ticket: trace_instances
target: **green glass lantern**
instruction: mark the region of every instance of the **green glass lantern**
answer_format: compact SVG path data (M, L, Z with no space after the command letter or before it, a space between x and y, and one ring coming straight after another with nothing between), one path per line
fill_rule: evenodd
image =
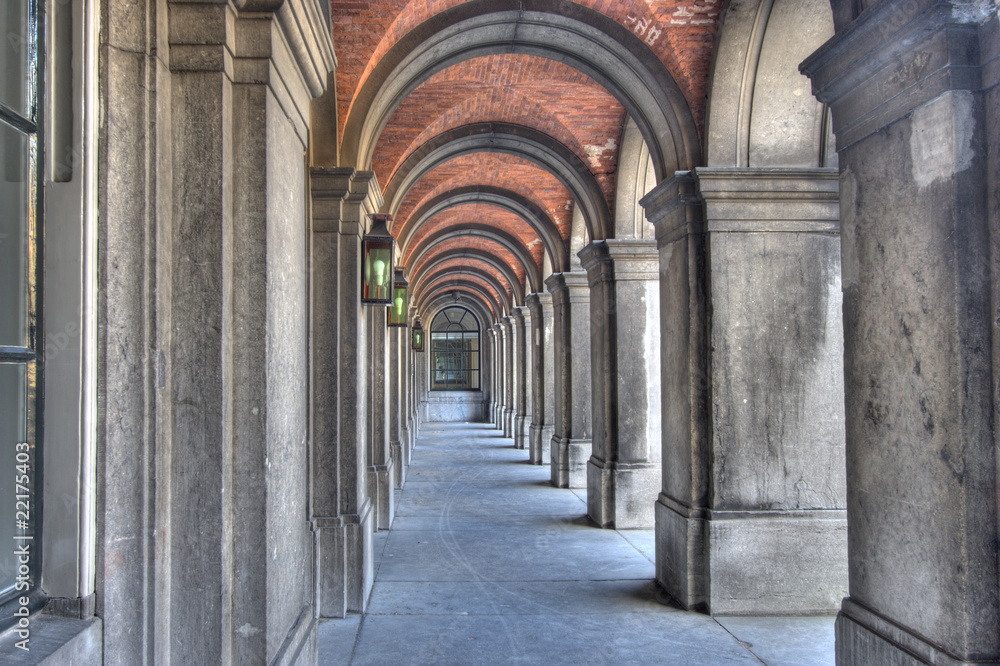
M424 351L424 332L419 321L416 321L411 330L411 347L413 351L420 352Z
M394 273L394 260L395 240L388 231L386 223L392 219L390 215L379 214L370 216L373 222L370 232L364 236L362 243L361 302L367 304L377 304L391 306L393 298L392 277Z
M392 303L387 311L387 325L390 327L407 327L408 294L408 282L405 278L403 268L396 268L393 286Z

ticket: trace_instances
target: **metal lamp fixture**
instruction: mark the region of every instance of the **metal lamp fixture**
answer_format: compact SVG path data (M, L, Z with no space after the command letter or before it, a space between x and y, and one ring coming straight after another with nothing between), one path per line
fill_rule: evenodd
M362 240L361 302L368 304L392 305L393 295L392 279L394 272L394 262L395 240L388 231L386 223L392 219L390 215L382 214L370 215L373 223L371 229Z
M424 352L424 332L419 321L416 321L411 330L411 348L417 352Z
M390 327L407 327L408 294L408 282L405 278L403 268L396 268L392 294L392 303L387 311L387 325Z

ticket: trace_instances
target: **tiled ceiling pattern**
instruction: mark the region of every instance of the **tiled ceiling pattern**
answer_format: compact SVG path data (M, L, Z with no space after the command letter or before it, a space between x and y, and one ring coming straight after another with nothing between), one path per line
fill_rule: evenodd
M609 209L613 210L618 152L625 113L620 103L590 77L562 63L535 55L497 54L469 58L438 71L411 91L393 112L377 140L371 166L384 188L396 178L407 159L444 132L475 123L498 122L526 126L545 134L581 160L603 192ZM451 192L487 187L507 190L539 207L554 223L567 251L574 203L568 188L546 169L523 157L485 151L456 156L424 174L406 193L396 213L393 235L411 237L408 254L402 260L410 274L418 269L411 252L423 239L444 229L462 229L473 223L501 230L527 249L536 274L542 270L544 247L535 230L517 215L494 205L472 203L449 208L431 217L421 216L422 229L414 229L414 213ZM601 13L633 33L662 62L686 98L697 126L702 129L710 56L722 0L582 0L576 3ZM428 32L427 20L465 0L360 1L332 0L338 69L336 74L339 126L342 134L356 96L383 56L417 29ZM494 241L472 234L441 242L419 260L424 265L449 252L464 249L489 252L497 260L511 266L525 294L531 290L525 283L526 269L509 249ZM449 259L431 271L436 280L422 280L421 288L444 289L456 279L486 290L486 282L465 269L474 264L506 284L499 271L469 256L464 259ZM553 0L552 7L570 8L569 0Z

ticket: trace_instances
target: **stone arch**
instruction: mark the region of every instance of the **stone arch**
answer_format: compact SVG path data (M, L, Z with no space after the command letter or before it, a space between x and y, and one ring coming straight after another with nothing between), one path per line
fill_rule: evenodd
M569 190L578 206L582 208L591 237L602 239L613 233L609 208L600 186L587 165L573 152L547 135L533 128L505 123L476 123L447 131L427 143L408 157L385 187L383 211L395 215L412 186L435 167L455 157L474 152L499 152L516 155L536 163L557 177Z
M442 283L435 289L429 292L418 299L417 307L420 308L428 301L432 302L441 297L452 299L452 293L461 292L479 299L489 307L494 319L498 319L505 314L500 303L496 301L494 297L477 284L467 281L451 278L449 282Z
M562 271L566 263L567 252L557 227L547 213L536 204L522 195L506 189L482 185L474 185L460 188L447 192L429 201L411 215L405 230L397 238L397 242L404 254L411 239L423 224L437 214L453 207L469 203L485 203L497 206L514 213L526 221L538 234L553 266L559 266L558 272Z
M810 81L798 71L798 65L834 34L833 18L828 0L754 0L750 2L730 3L720 26L710 91L706 128L706 158L709 167L836 167L836 153L828 108L812 97Z
M383 56L353 100L345 126L341 152L342 164L369 166L377 139L395 108L412 90L439 70L472 57L500 53L524 53L553 59L580 70L606 88L636 121L652 153L660 181L677 171L700 164L700 141L692 113L677 84L664 65L637 36L616 21L595 10L572 3L554 3L549 0L473 0L442 11L410 31Z
M654 228L645 218L644 210L639 202L656 184L654 167L648 150L634 121L630 118L626 118L619 147L618 168L616 180L615 207L615 238L653 239L654 235Z
M408 263L415 265L420 263L421 259L438 244L454 238L467 237L475 237L487 239L496 242L511 252L524 267L527 283L525 287L531 292L539 291L542 287L540 269L527 250L518 239L502 230L483 224L467 224L460 228L444 229L429 235L425 238L412 250L412 254L406 258Z
M424 306L424 312L427 317L421 316L422 323L426 323L425 331L429 331L434 318L441 310L455 305L454 301L448 294L440 294ZM474 300L463 302L462 306L470 310L476 318L480 327L481 343L482 345L482 336L486 335L491 319L490 312L484 308L481 301L474 299Z
M437 255L425 265L416 268L410 278L413 283L418 283L424 273L430 270L435 266L455 257L475 259L497 270L508 282L514 297L515 304L522 304L524 300L524 292L521 284L511 267L488 252L474 248L448 250Z
M495 292L500 301L503 312L509 312L513 304L503 284L487 271L475 265L461 267L461 273L458 273L459 267L448 267L436 270L433 269L421 275L419 282L412 283L416 293L425 291L425 286L429 291L435 280L445 277L450 277L456 275L467 274L482 280L490 286Z

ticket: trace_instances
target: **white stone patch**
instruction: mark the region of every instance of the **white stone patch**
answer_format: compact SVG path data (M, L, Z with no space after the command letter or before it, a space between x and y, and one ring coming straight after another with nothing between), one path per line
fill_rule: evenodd
M592 166L595 167L599 166L601 157L612 156L617 147L615 138L609 138L603 146L597 145L584 145L583 147Z
M919 187L926 187L939 180L948 178L971 167L974 155L972 142L975 126L972 95L966 91L956 91L939 97L913 111L910 144L913 179Z
M249 638L249 637L260 633L262 631L258 628L254 627L249 623L247 623L237 629L236 632L240 634L245 638Z
M993 0L959 0L952 5L952 17L960 22L967 23L983 23L989 19L991 15L995 13L1000 15L1000 7L995 6Z

